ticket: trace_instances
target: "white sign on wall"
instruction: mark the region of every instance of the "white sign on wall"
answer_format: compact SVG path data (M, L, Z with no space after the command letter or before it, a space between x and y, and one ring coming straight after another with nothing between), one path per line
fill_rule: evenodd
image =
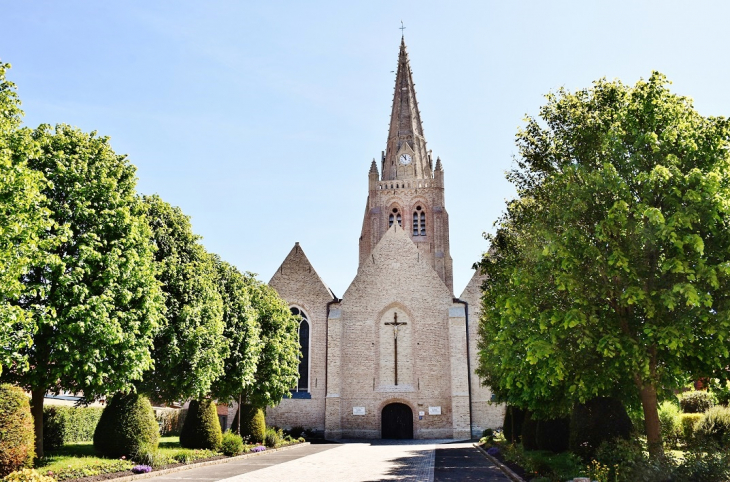
M352 415L366 415L366 412L365 407L353 407L352 413L354 414Z
M429 410L429 415L441 415L441 407L439 406L435 406L437 407L429 407L428 412Z
M419 411L419 416L424 416L425 414L425 412L423 411Z

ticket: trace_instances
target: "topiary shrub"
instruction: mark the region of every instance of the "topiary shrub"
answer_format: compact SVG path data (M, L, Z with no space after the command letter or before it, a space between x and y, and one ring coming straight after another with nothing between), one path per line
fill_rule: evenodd
M180 435L180 442L181 446L187 448L217 450L220 446L222 439L221 429L218 417L216 404L211 399L205 399L200 401L194 400L190 402L185 420Z
M238 455L243 452L244 447L243 440L241 436L230 431L226 431L223 435L221 445L221 452L228 456L234 456Z
M521 439L522 425L525 415L525 411L519 408L512 406L507 406L505 412L505 417L503 423L503 434L506 440L510 443L517 443Z
M43 419L44 433L43 437L44 449L49 450L61 447L66 444L93 440L96 427L104 408L92 407L79 407L57 406L52 405L44 407L44 415Z
M34 427L28 398L20 388L4 384L0 388L0 478L24 467L31 467L35 455L34 448Z
M262 443L264 440L266 429L265 418L263 410L254 407L250 405L242 405L240 408L239 413L242 414L241 423L241 433L242 437L252 443ZM237 413L238 414L234 418L232 427L235 431L238 427L238 418L239 414Z
M612 441L618 438L628 440L632 429L632 423L622 403L618 399L607 397L599 397L582 404L576 405L571 415L570 426L569 449L585 460L590 460L603 441Z
M703 416L695 427L695 434L698 439L703 442L713 442L721 446L725 446L730 445L730 408L720 406L712 408L705 412Z
M536 434L538 421L534 419L532 413L528 411L525 415L522 424L521 439L524 450L537 450Z
M694 440L694 436L697 424L703 418L704 414L692 413L687 414L683 413L679 415L680 424L682 435L681 440L686 444L691 444Z
M707 391L702 391L692 390L680 394L678 398L683 412L686 413L704 413L715 405L715 400L713 394Z
M116 458L123 456L133 457L138 453L143 452L156 451L159 440L159 430L151 404L147 398L136 393L125 394L117 393L106 406L96 427L93 440L95 449L106 456Z
M545 450L557 453L567 450L569 445L570 425L570 418L567 417L548 420L540 420L537 422L535 439L538 450Z

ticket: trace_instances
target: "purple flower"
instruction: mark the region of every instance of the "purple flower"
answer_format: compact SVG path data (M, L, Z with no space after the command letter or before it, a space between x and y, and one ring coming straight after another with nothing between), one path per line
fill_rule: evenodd
M260 445L255 447L250 451L253 452L262 452L266 450L266 447Z
M131 469L133 473L138 474L144 473L148 473L152 471L151 467L147 465L139 465L135 466Z
M492 447L487 450L487 454L491 455L492 456L496 456L500 454L499 448L495 447Z

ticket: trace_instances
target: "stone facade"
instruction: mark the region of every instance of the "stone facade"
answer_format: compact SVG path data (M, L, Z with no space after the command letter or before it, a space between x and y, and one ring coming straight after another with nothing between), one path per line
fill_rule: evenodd
M425 141L405 43L401 42L389 134L379 171L374 159L370 167L367 201L359 245L359 265L357 273L341 300L336 297L317 274L297 242L269 283L291 306L306 315L310 328L308 386L292 392L294 397L267 411L267 423L283 427L301 426L323 432L327 438L380 438L384 424L402 424L401 434L407 438L468 438L488 427L495 428L502 424L503 408L490 402L491 394L474 373L477 362L477 326L482 278L475 274L459 300L453 296L452 262L449 247L449 222L444 199L444 172L440 158L434 163ZM385 406L405 405L410 421L383 416Z

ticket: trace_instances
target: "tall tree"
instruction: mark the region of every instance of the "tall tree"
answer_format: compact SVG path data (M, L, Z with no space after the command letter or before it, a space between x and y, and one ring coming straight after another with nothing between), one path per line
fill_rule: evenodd
M261 408L278 404L284 396L288 396L298 380L298 368L301 355L298 336L298 320L291 312L288 305L273 288L255 279L253 274L247 272L246 277L249 288L251 303L256 315L256 320L261 330L262 350L256 365L255 382L244 390L243 402Z
M157 276L162 286L165 305L165 321L155 337L153 350L154 366L147 371L138 387L154 399L169 402L203 397L209 394L212 384L223 372L223 362L228 352L228 343L224 336L223 306L221 296L217 289L217 272L213 257L207 253L199 241L200 237L193 233L189 218L177 207L172 206L156 196L143 197L152 234L151 238L156 248L155 256Z
M39 262L49 247L49 241L42 239L43 232L51 226L48 209L44 205L41 190L47 182L41 173L27 167L27 159L38 155L38 147L32 138L30 129L21 128L22 112L14 84L6 79L6 71L10 68L9 64L0 63L0 375L4 366L14 365L18 372L28 368L27 359L21 351L31 345L34 326L31 313L16 305L26 291L21 279L27 272L32 264Z
M597 80L591 88L571 93L563 89L548 96L539 119L531 118L518 134L517 168L507 176L516 186L520 198L510 204L481 266L488 276L483 299L479 372L507 402L537 410L556 399L553 408L558 411L598 395L618 395L641 402L650 452L655 455L662 453L656 394L662 389L676 387L691 376L712 376L728 366L730 329L729 293L730 255L730 129L727 119L699 116L689 99L670 93L665 76L656 73L632 87L616 81Z
M223 301L223 319L225 324L224 335L229 343L229 352L224 361L224 368L223 373L214 383L212 387L212 396L219 401L238 401L244 391L253 385L257 368L257 364L263 345L261 338L261 328L258 323L257 314L252 305L249 292L249 283L244 276L233 266L217 257L214 257L217 270L217 281L218 289Z
M43 456L42 433L43 404L45 392L82 392L88 400L119 390L127 390L151 364L152 336L157 327L162 300L158 283L154 277L153 248L149 241L150 234L141 203L135 192L135 169L124 156L115 154L107 138L85 133L66 125L57 125L54 131L43 124L32 133L41 153L28 159L28 167L44 175L49 182L43 187L44 200L42 206L50 211L54 226L43 232L43 241L53 246L41 264L34 264L23 279L27 291L17 304L34 319L33 345L22 350L32 369L26 372L12 367L3 377L31 391L36 435L37 456Z

